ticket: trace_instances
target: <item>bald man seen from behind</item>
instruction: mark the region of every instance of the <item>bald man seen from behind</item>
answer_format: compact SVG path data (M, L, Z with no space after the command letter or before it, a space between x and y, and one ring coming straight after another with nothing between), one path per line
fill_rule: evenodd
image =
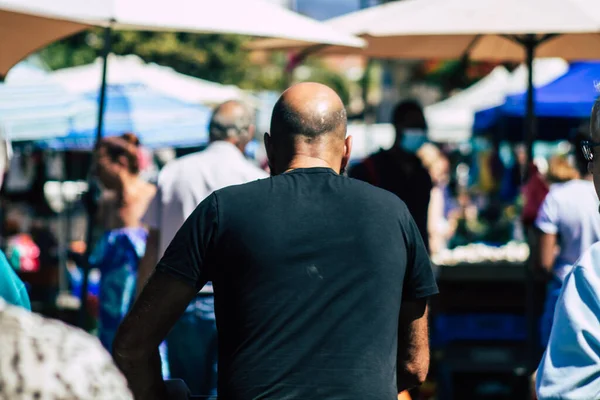
M128 380L137 399L165 399L165 391L158 364L158 345L197 292L208 280L213 282L219 346L218 391L220 399L235 400L268 399L373 400L393 400L403 390L421 383L426 378L429 362L427 322L427 298L438 292L429 259L418 230L404 203L395 195L370 185L341 175L350 157L352 138L346 138L347 114L339 97L328 87L313 83L303 83L290 87L274 106L270 133L264 135L272 174L270 178L216 191L200 204L178 232L121 328L114 344L114 356Z

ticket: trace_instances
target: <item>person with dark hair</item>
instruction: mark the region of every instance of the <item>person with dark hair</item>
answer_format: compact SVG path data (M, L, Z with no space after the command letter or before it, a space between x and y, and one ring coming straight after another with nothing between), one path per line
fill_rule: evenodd
M141 224L141 219L155 193L155 187L139 178L138 150L139 142L134 134L126 134L120 137L108 137L100 141L95 152L96 174L104 190L101 199L98 219L105 231L93 250L90 259L90 267L99 269L101 274L99 294L98 333L100 340L107 350L112 350L112 342L118 326L132 304L135 296L135 290L139 262L145 251L147 231Z
M393 193L403 200L414 218L425 243L428 248L428 212L431 192L433 185L430 175L415 153L427 140L426 132L427 124L421 107L416 101L408 100L398 104L393 111L392 120L396 134L394 145L389 150L382 150L370 156L352 168L349 172L349 176L370 183Z
M600 392L600 307L600 243L596 242L587 249L582 249L579 259L574 263L564 281L562 290L556 302L555 316L547 348L539 367L537 377L537 394L539 399L569 399L578 400L597 399ZM592 110L590 136L577 138L575 143L578 151L578 164L583 174L585 164L590 174L585 175L592 194L596 197L595 208L592 207L589 190L584 194L580 191L570 192L571 204L571 211L578 215L580 207L586 218L591 221L598 219L598 197L600 197L600 163L597 159L600 155L600 102L597 101ZM570 234L583 237L586 232L578 233L566 232Z
M579 150L581 141L586 140L585 136L579 135L574 138L576 166L580 174L580 178L552 185L539 211L535 222L535 226L539 232L538 259L538 265L540 269L548 278L548 286L541 326L541 345L546 346L548 342L554 316L555 305L561 290L564 279L580 256L594 243L600 240L600 216L598 212L599 201L595 193L592 176L587 169L587 161Z
M114 348L114 358L128 379L135 396L140 399L166 399L165 386L158 373L157 346L202 287L210 280L214 286L219 347L219 398L243 400L258 399L348 399L397 400L399 392L424 382L429 366L427 299L438 291L428 254L414 221L403 202L394 194L341 175L350 158L353 138L346 136L347 120L343 102L332 89L317 83L300 83L286 90L274 106L270 132L264 136L272 177L215 191L200 204L175 236L118 333Z
M267 177L266 173L244 157L244 150L254 136L255 131L253 111L240 101L228 101L215 108L209 124L210 144L204 151L188 155L168 163L159 174L157 194L144 217L144 221L150 228L147 250L140 267L137 287L141 290L179 228L199 204L214 191L227 186L240 184ZM168 337L168 353L170 378L184 379L193 394L207 397L216 395L217 383L217 340L213 290L210 282L194 298L184 315L175 325Z

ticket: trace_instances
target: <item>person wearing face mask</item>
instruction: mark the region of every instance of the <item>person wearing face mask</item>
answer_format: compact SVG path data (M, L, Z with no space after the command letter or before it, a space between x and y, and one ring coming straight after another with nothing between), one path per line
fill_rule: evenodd
M427 248L429 248L428 237L428 211L432 186L432 181L429 173L415 153L427 140L426 132L427 126L421 105L412 100L406 100L398 104L393 111L392 120L396 134L394 145L389 150L382 150L368 157L349 171L350 177L364 181L393 193L405 202L416 223Z
M31 309L30 300L25 286L14 270L8 262L4 253L0 250L0 298L4 299L7 303L30 310ZM10 163L11 150L11 146L9 141L4 136L0 128L0 186L1 188Z
M547 348L539 366L537 377L537 399L597 399L600 392L600 242L596 242L584 252L574 265L565 279L554 312L554 318ZM580 140L577 147L588 163L588 169L591 173L596 195L600 197L600 136L600 102L597 101L592 111L590 137ZM576 193L571 193L573 199L581 199ZM587 199L576 200L579 206ZM589 215L590 220L598 215Z

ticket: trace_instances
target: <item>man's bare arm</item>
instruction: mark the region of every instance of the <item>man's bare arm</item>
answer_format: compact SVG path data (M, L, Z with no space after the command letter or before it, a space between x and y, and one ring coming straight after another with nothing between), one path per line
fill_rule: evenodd
M399 392L421 385L426 379L429 367L430 356L428 330L428 312L427 299L417 299L419 300L403 301L402 303L399 321L397 371L397 380Z
M139 264L136 288L136 298L138 298L158 262L158 250L160 242L160 231L154 228L150 228L146 245L146 251Z
M163 400L167 399L165 386L162 379L158 347L174 324L183 313L191 300L196 296L197 289L173 276L159 271L155 271L144 288L135 304L120 326L113 344L113 355L115 362L127 379L136 400Z
M553 268L557 253L557 234L548 234L541 232L539 233L538 250L538 261L537 265L540 270L547 276L551 276Z

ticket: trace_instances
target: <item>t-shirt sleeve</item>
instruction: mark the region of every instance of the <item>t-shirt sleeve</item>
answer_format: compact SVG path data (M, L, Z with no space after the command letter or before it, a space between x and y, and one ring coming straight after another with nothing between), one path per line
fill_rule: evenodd
M166 273L173 275L185 281L200 290L208 281L212 280L212 262L218 230L218 206L216 192L202 201L181 227L167 248L164 255L157 266L157 270Z
M406 272L404 280L403 295L403 300L414 300L428 297L439 293L438 288L430 259L417 225L406 208L406 216L404 225L405 229L405 241L407 252L407 261Z
M558 231L558 205L556 200L552 192L547 194L541 207L538 212L535 222L536 227L544 233L549 234L556 234Z

